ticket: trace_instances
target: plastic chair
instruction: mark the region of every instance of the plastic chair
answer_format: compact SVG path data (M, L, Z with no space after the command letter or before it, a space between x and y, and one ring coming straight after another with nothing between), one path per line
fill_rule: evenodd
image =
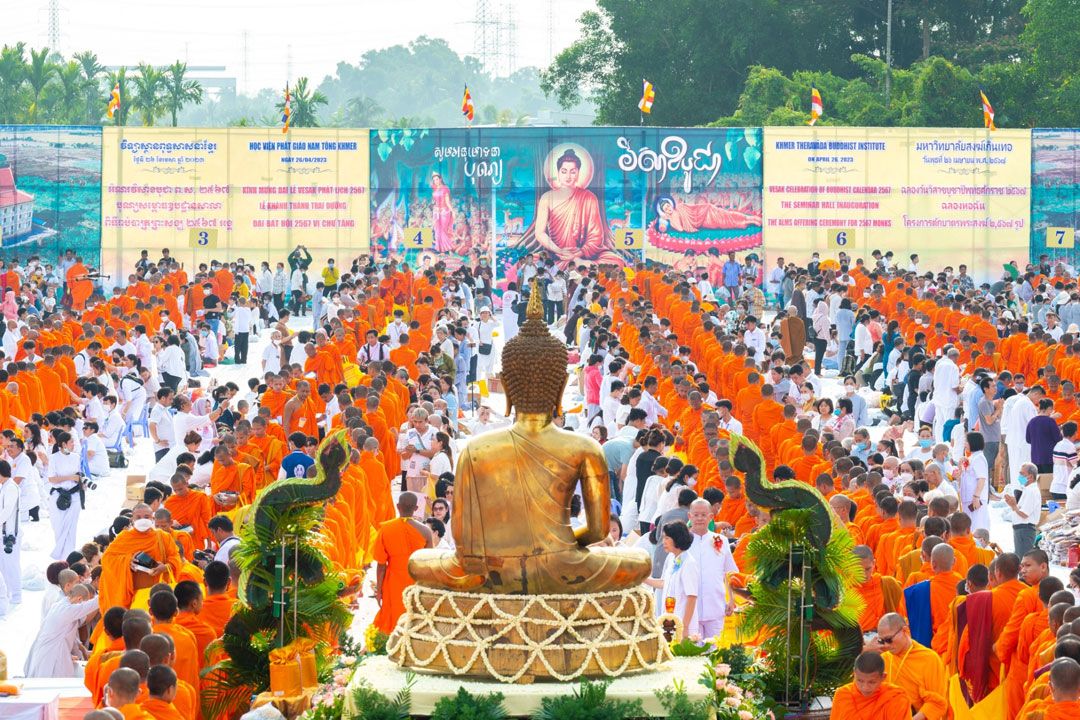
M149 437L148 422L148 414L145 404L139 418L134 421L129 423L125 423L125 429L122 435L127 441L130 447L134 447L134 428L140 429L142 438Z

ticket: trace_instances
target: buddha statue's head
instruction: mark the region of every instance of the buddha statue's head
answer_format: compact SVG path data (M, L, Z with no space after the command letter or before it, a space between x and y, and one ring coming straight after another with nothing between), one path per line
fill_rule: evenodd
M502 379L507 399L507 415L515 408L520 413L540 413L555 416L561 412L561 400L568 378L567 372L568 354L566 346L550 334L543 318L542 292L534 279L526 313L526 321L521 327L518 335L506 343L502 352Z

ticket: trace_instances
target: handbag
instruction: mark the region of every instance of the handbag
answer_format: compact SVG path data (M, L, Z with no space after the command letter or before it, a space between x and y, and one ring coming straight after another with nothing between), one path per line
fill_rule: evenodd
M478 350L480 355L490 355L494 346L490 343L479 343Z
M50 494L57 494L56 505L57 509L61 511L66 511L72 506L72 496L78 494L80 498L80 507L85 510L85 492L81 479L74 488L66 488L54 487L50 489Z
M107 450L107 454L110 468L128 468L128 462L125 455L122 451L112 450Z

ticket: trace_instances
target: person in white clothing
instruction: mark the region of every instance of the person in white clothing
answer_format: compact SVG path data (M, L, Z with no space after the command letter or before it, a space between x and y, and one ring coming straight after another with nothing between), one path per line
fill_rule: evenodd
M124 420L117 408L117 399L113 396L109 396L104 399L104 418L100 425L100 431L102 439L107 448L116 448L120 447L121 439L124 429Z
M692 545L689 552L696 562L700 571L700 582L697 603L698 626L694 632L704 639L719 638L723 631L726 616L731 615L734 609L728 580L729 574L739 572L733 557L728 540L723 535L708 531L708 527L714 516L711 505L707 500L699 498L691 504L689 512L690 531L692 539Z
M99 478L109 474L109 464L106 446L98 432L98 424L92 421L86 421L83 426L84 444L88 468L92 477Z
M121 415L125 423L137 423L141 418L147 402L147 392L143 382L135 370L122 376L118 384L118 391L122 405Z
M48 471L48 478L50 490L49 518L53 528L55 541L54 548L51 554L52 560L63 560L75 548L78 519L84 502L83 492L81 488L80 457L74 450L75 446L73 436L64 430L55 431L55 451L49 456Z
M172 446L174 441L171 406L174 398L174 393L172 389L167 387L161 387L157 393L157 401L151 410L148 420L148 427L153 444L155 461L159 461L169 450Z
M473 326L477 336L477 361L476 378L486 380L491 378L494 374L495 359L494 338L500 324L493 319L490 308L485 306L481 308L478 319Z
M1038 469L1033 463L1025 463L1021 467L1017 480L1022 489L1019 500L1010 493L1005 493L1003 497L1011 512L1009 519L1012 523L1014 546L1013 552L1021 557L1034 548L1037 530L1042 508L1041 492L1037 481Z
M1077 423L1070 421L1064 423L1061 427L1062 440L1058 441L1053 450L1053 479L1049 489L1050 498L1059 502L1067 499L1068 481L1078 463L1077 449L1075 444L1077 429Z
M1009 476L1008 480L1012 482L1018 478L1021 465L1031 460L1031 447L1026 438L1027 425L1038 414L1037 404L1045 395L1042 387L1037 385L1030 388L1026 394L1020 393L1005 400L1002 410L1001 423L1001 430L1007 451Z
M217 410L205 415L197 415L192 413L192 401L187 397L182 395L176 397L173 403L174 415L172 419L174 438L185 438L189 431L199 432L205 439L211 437L217 419L228 406L223 403Z
M669 611L682 620L684 637L697 634L698 620L698 596L701 584L701 569L690 550L693 545L693 538L685 523L674 520L661 528L661 539L664 549L667 553L661 578L646 578L645 584L662 590L662 599L657 608L658 615L668 612L669 601L674 607Z
M39 508L41 503L41 482L40 475L31 458L25 451L25 443L21 437L15 436L7 440L7 454L11 469L11 475L20 492L20 521L25 522L32 520L37 521Z
M31 647L24 666L24 676L28 678L59 678L78 677L82 672L74 663L72 650L79 641L78 632L81 624L99 610L97 599L86 585L77 584L72 587L69 593L51 606L47 615L41 619L40 627Z
M760 363L763 361L765 352L767 345L767 338L765 333L759 326L758 319L752 316L748 316L745 321L746 323L746 329L743 334L743 341L747 348L747 352L752 353L756 362Z
M2 540L0 547L0 616L5 615L10 606L20 604L22 600L21 538L20 527L20 486L13 480L11 467L8 462L0 460L0 536Z
M935 406L934 425L934 439L941 439L944 423L954 417L954 412L959 402L959 395L961 388L960 373L956 362L959 357L959 351L955 348L950 348L945 356L936 362L933 375L933 386L932 401Z
M723 399L716 404L717 413L719 417L719 421L718 425L719 429L726 430L731 434L735 434L739 435L743 434L743 424L731 414L733 406L731 400Z

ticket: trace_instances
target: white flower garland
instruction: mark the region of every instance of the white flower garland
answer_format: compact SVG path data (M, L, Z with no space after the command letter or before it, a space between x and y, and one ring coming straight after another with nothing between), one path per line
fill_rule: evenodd
M489 676L505 683L516 683L539 661L550 677L564 682L581 676L594 660L605 676L619 677L636 661L634 669L652 670L670 658L670 652L653 614L652 594L643 588L604 594L524 596L457 593L434 590L414 585L406 589L403 598L406 611L387 643L387 654L401 666L427 669L440 658L453 675L470 674L479 659ZM548 651L585 650L584 660L571 673L562 673L553 668L546 655ZM505 674L493 666L489 657L490 652L518 651L527 653L527 658L513 674ZM627 645L627 651L618 667L608 667L602 651ZM540 641L531 640L522 627L530 625L556 629ZM436 648L425 658L418 657L413 646L414 641L432 642ZM614 633L614 639L585 639L579 629L600 627L602 638ZM468 650L469 656L463 664L457 665L451 657L450 648ZM650 661L643 656L641 647L652 643L657 644L656 661ZM551 603L575 601L575 609L566 616ZM619 602L613 614L606 611L600 601L617 597ZM457 599L475 600L472 609L466 613L459 608ZM507 638L517 629L525 643L508 642ZM520 605L518 612L510 613L503 609L503 603ZM429 608L425 606L421 596L438 596ZM483 637L475 631L480 627L494 630L493 634ZM599 617L585 619L580 616L589 608ZM437 624L454 626L445 632L438 631ZM445 606L452 612L448 617L438 614ZM621 626L632 620L629 631ZM479 614L490 615L490 619L478 618Z

